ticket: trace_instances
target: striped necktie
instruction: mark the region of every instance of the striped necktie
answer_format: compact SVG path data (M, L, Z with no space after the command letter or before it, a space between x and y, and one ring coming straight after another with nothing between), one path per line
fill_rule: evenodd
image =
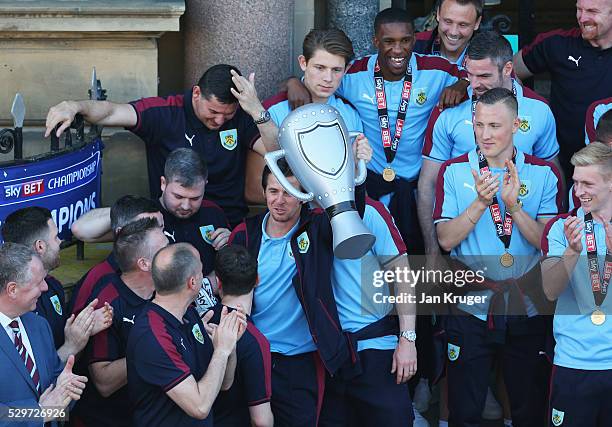
M14 343L17 350L25 365L26 369L30 375L37 390L38 394L40 394L40 382L39 373L37 368L32 357L28 354L27 350L24 345L22 340L21 333L18 321L14 319L9 325L13 331L14 335Z

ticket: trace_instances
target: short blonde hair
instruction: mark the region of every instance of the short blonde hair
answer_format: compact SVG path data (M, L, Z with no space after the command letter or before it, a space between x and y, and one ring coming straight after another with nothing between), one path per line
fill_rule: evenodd
M612 148L606 144L598 141L594 141L574 154L571 159L571 164L574 166L582 166L580 167L595 165L599 165L605 174L612 174Z

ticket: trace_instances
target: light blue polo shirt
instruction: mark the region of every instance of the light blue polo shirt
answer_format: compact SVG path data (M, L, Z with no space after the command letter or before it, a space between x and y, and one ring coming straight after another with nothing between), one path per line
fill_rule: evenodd
M421 154L426 126L431 112L438 101L443 90L457 81L459 77L459 69L442 57L414 54L410 58L413 76L411 93L402 135L396 156L391 165L399 177L412 181L418 177L422 160ZM387 164L381 139L374 81L374 70L377 54L356 60L345 75L337 92L342 97L348 100L356 108L363 123L364 132L373 150L373 156L367 167L380 175ZM403 80L391 82L385 80L385 91L391 134L394 134L399 105L403 87Z
M332 94L327 100L327 104L337 109L342 117L346 125L349 132L352 131L363 132L363 128L361 120L356 110L349 104ZM287 100L285 100L269 106L268 110L274 123L279 127L283 121L291 111Z
M603 100L600 104L596 105L594 109L593 108L592 123L593 129L596 129L600 119L604 114L612 108L612 102L603 102ZM587 130L586 126L587 128L588 122L585 126L585 145L587 145L591 142ZM586 120L591 120L591 118L587 117ZM607 99L612 99L611 97Z
M254 292L254 303L252 315L253 321L261 332L265 335L270 344L270 351L288 355L296 355L316 350L305 315L292 283L292 279L297 274L297 269L290 245L291 237L298 227L298 223L283 237L273 238L268 235L265 230L269 214L267 213L262 223L262 239L258 259L258 267L259 283Z
M376 237L376 243L364 257L358 260L351 260L334 258L332 273L332 283L340 321L344 331L355 332L386 316L393 308L391 304L378 304L374 302L372 295L374 291L388 295L387 287L374 288L371 281L366 280L373 277L374 271L383 269L380 264L399 254L400 249L405 252L403 248L399 248L392 234L392 229L395 233L395 237L399 239L399 233L396 228L391 216L382 204L378 204L380 209L385 209L386 219L371 205L366 205L363 221L365 225ZM391 350L395 349L398 339L396 335L358 341L358 351L366 349Z
M457 157L475 147L474 131L472 121L472 88L468 87L469 99L454 108L447 108L440 113L434 110L431 119L428 124L423 151L423 157L438 163ZM531 154L548 161L559 154L559 146L556 135L556 126L553 114L548 105L543 101L534 97L533 92L512 81L516 91L519 111L518 115L521 123L514 137L515 147L527 154Z
M599 326L594 325L589 318L595 307L595 303L588 270L588 264L584 232L582 238L583 250L575 268L571 275L569 285L558 298L553 323L553 331L556 344L553 364L569 368L589 370L612 370L612 299L608 296L603 303L601 309L607 316L606 322ZM553 220L543 241L547 242L547 247L542 248L545 256L562 256L568 245L563 228L568 216L564 215ZM601 223L594 221L594 229L601 279L603 271L606 249L604 228ZM584 220L584 209L579 208L575 215Z
M495 231L495 225L487 208L480 218L470 234L458 245L452 249L451 256L468 265L471 269L484 271L485 276L495 280L502 280L519 277L531 270L539 260L540 252L520 232L518 225L514 224L509 250L514 258L514 263L510 268L503 267L498 258L506 251ZM441 166L442 179L438 179L434 212L434 224L457 218L477 197L471 170L479 170L476 148L463 155L446 162ZM523 209L532 218L555 217L561 209L561 197L558 197L559 181L553 170L553 166L533 156L526 155L518 149L516 156L516 165L523 189L518 195L523 204ZM488 295L485 304L461 305L457 307L485 321L492 291L469 292L470 295ZM505 208L501 195L501 180L504 173L503 169L490 168L493 174L499 174L500 185L497 195L503 219ZM538 314L531 302L527 301L528 316Z

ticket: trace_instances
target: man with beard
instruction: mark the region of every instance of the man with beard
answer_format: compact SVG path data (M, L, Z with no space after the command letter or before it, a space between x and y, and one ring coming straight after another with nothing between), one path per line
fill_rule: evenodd
M49 136L59 123L58 136L70 125L76 114L82 114L86 121L105 126L123 126L144 140L146 149L149 183L152 198L160 196L158 185L167 156L176 148L186 148L194 150L208 163L210 170L209 184L206 199L214 202L222 208L232 224L238 224L249 211L244 197L245 181L245 165L247 152L252 151L262 155L266 153L266 144L274 146L276 134L270 133L266 125L271 118L263 108L247 112L240 107L235 95L236 89L231 78L241 73L235 67L224 64L217 64L208 69L194 86L183 94L144 98L123 105L106 101L65 101L51 108L47 116L45 136ZM254 73L248 79L254 85Z
M191 244L198 250L203 267L203 273L205 277L201 291L201 297L197 299L198 310L201 314L216 303L213 292L216 287L213 271L215 252L227 243L230 234L227 220L222 210L214 203L204 199L208 173L207 165L194 150L180 148L170 153L166 161L161 181L161 196L154 202L163 217L164 234L169 238L171 243L187 242ZM87 219L80 219L79 229L98 229L97 235L110 231L109 208L99 208L97 212L91 213Z
M585 114L589 105L596 100L612 96L612 81L609 77L609 71L612 67L612 3L608 0L576 0L576 15L579 27L569 30L556 30L538 35L531 44L522 48L514 57L514 66L517 76L523 80L539 73L549 72L551 76L551 107L557 123L557 135L560 145L560 155L561 165L567 177L571 178L572 168L569 161L573 153L582 148Z
M531 90L522 86L512 78L512 50L508 41L496 32L483 32L474 36L468 48L465 64L470 82L468 93L470 97L457 107L446 109L441 112L437 109L433 110L427 129L423 151L423 163L419 179L419 218L424 235L427 254L439 254L438 245L432 220L433 202L437 176L443 162L459 156L473 149L476 145L472 120L474 104L483 93L492 88L502 87L513 91L518 99L520 126L514 137L515 146L523 152L550 161L558 167L557 155L559 148L556 137L554 117L546 102Z

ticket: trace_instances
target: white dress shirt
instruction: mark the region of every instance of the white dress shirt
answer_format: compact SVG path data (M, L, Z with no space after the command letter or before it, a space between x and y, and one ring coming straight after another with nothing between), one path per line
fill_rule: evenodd
M16 342L15 341L15 336L12 329L9 325L13 320L17 320L18 322L21 334L21 338L26 350L32 359L36 366L36 359L31 346L27 332L20 318L19 317L12 319L5 315L4 313L0 312L0 323L3 329L7 334L12 343Z

